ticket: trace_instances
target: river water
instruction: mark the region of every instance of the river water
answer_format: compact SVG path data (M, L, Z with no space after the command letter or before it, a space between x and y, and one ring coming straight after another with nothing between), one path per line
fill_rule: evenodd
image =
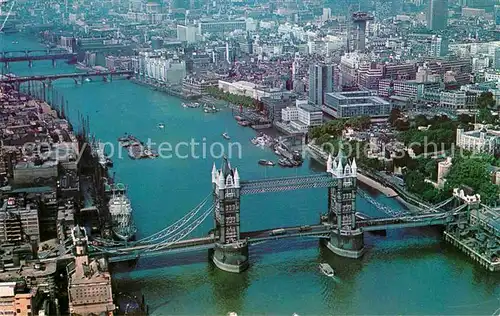
M343 259L332 254L315 240L289 240L269 242L250 247L250 270L238 275L228 274L213 267L204 253L140 259L134 271L113 274L115 285L121 291L142 291L152 315L219 315L234 311L241 315L258 314L278 315L373 314L470 314L491 315L500 305L500 277L487 272L442 240L439 230L432 228L389 231L385 237L365 234L367 251L363 258L356 260ZM311 160L298 169L264 168L257 165L258 159L276 159L271 151L255 147L249 141L255 134L254 130L237 125L229 110L206 115L198 109L183 109L180 100L124 80L116 80L110 83L93 82L76 85L71 79L55 81L54 86L69 101L69 117L75 121L79 112L89 117L91 130L102 141L115 143L125 133L133 134L143 140L150 139L156 143L167 142L173 145L192 140L209 145L215 142L227 143L220 135L227 130L232 141L241 143L241 156L233 149L231 163L238 168L242 179L247 180L269 177L301 175L320 171L324 168ZM127 184L140 237L149 235L172 223L194 207L210 193L212 162L220 163L220 159L205 158L176 158L134 161L125 156L121 160L114 155L116 179ZM317 189L243 197L241 204L242 231L316 223L319 213L327 210L326 189ZM9 71L19 75L75 72L74 68L61 62L54 69L50 63L39 61L30 69L27 62L11 64ZM41 47L35 39L18 34L0 35L0 50L15 50ZM356 204L358 211L374 216L384 215L359 196ZM320 262L328 262L336 271L338 279L326 278L317 268ZM378 201L396 209L402 207L398 202L364 188ZM192 234L201 237L211 228L214 222L210 219ZM162 130L156 126L163 122L166 127ZM180 154L188 154L183 146ZM199 145L197 154L203 154Z

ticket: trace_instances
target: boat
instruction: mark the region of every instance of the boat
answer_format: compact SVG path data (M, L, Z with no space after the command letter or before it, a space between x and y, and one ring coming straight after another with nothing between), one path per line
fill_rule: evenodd
M319 266L320 269L322 273L326 275L326 276L333 277L335 274L333 269L329 264L325 263L321 263Z
M132 215L133 210L130 201L126 195L126 189L125 185L118 183L119 184L114 184L111 190L111 196L108 205L111 218L111 222L113 234L119 239L125 241L130 241L134 236L137 230L133 222Z
M106 157L106 166L111 168L114 165L112 159L108 157Z
M19 42L17 41L12 41L12 44L19 44Z
M104 168L107 168L109 164L108 163L107 159L108 159L104 153L104 146L101 142L97 141L96 143L95 140L92 144L91 151L93 157L97 159L99 164Z
M283 167L291 167L293 166L288 159L284 158L280 159L279 158L278 164Z
M222 135L226 140L230 140L230 137L228 133L226 132L225 131Z
M269 160L262 159L258 161L258 164L264 166L274 166L275 164L274 162Z
M186 108L196 108L200 107L200 104L195 102L196 103L182 103L183 107Z
M165 128L165 125L163 123L159 123L158 126L158 128L163 129Z
M89 78L85 78L84 81L86 82L90 82L93 81Z
M128 154L131 159L138 159L143 158L144 152L142 145L138 144L134 144L129 146Z
M216 113L218 110L214 105L210 106L208 106L205 104L203 108L203 111L206 113Z
M237 122L240 126L244 126L245 127L250 125L250 122L243 120Z
M144 152L143 157L146 158L155 158L159 156L157 153L150 149L145 149Z

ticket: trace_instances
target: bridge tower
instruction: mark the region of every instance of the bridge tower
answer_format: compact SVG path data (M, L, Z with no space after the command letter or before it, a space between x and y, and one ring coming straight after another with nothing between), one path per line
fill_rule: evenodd
M214 200L214 210L215 228L214 233L217 241L211 255L213 261L216 266L221 269L228 272L238 273L243 271L248 268L248 245L246 240L240 240L240 178L237 168L231 168L229 161L225 157L222 166L218 171L214 163L212 171L213 196Z
M340 256L352 258L358 258L362 256L364 252L364 239L363 232L357 227L355 214L356 210L357 172L357 166L354 158L350 163L340 149L336 158L332 159L331 154L328 158L327 163L327 173L331 174L337 180L336 185L328 189L328 222L332 225L331 238L327 240L326 245L331 251Z

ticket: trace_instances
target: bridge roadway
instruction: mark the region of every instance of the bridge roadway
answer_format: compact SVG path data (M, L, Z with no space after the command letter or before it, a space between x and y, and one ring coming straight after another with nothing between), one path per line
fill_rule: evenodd
M155 245L143 245L110 249L105 250L109 256L109 262L116 262L130 260L140 257L146 257L187 252L206 250L214 248L216 237L212 236L179 241L165 246L162 248ZM240 237L247 240L249 244L259 243L264 241L291 238L304 238L306 237L328 239L333 226L331 224L321 224L276 228L241 233ZM362 220L358 221L359 229L364 232L377 231L389 229L399 229L404 228L443 225L452 220L449 212L444 213L430 214L416 216L406 217ZM96 255L104 254L104 251L99 250L91 254ZM274 235L273 231L278 229L282 230L279 235Z
M326 188L334 186L337 180L329 174L314 174L312 175L271 179L265 179L250 181L241 181L241 187L240 194L245 195L274 192L278 192L301 189L314 188Z
M0 83L19 83L31 81L43 81L47 80L51 81L64 78L85 78L92 77L105 76L112 75L110 76L119 75L129 75L129 76L133 75L133 71L123 70L119 71L109 71L97 72L73 73L50 75L24 76L25 77L9 77L0 79Z
M126 253L109 253L109 262L117 262L129 260L141 257L155 256L165 254L172 254L213 249L216 240L213 235L206 237L189 239L176 242L171 244L166 248L153 251L142 251L146 247L151 247L151 245L123 248L119 250ZM100 251L92 252L92 255L99 255L104 253Z
M77 57L77 53L62 53L58 54L45 55L23 56L15 56L7 57L1 56L0 58L0 62L8 63L15 62L27 61L46 60L59 60L63 59L67 60L74 59Z

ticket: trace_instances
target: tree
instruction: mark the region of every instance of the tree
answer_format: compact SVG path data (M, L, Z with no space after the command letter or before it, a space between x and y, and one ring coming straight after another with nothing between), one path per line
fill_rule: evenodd
M495 101L492 93L490 92L483 92L478 98L476 103L478 107L478 108L483 109L490 108L490 109L495 107L496 103L496 101Z
M391 125L394 126L397 120L402 117L402 114L400 110L396 108L393 108L391 111L390 115L388 120Z
M414 120L415 124L416 127L423 126L427 126L429 125L429 121L426 117L425 115L417 115Z
M401 131L405 131L409 129L410 127L410 122L404 119L397 119L394 123L394 125L393 126L397 129L395 130Z
M480 157L477 160L476 157L465 157L463 158L455 158L453 161L453 165L447 178L447 185L450 189L457 188L463 185L471 187L476 193L480 194L482 201L488 204L494 204L498 199L499 190L497 186L492 183L489 171L488 170L488 163Z
M459 114L457 118L460 123L466 125L473 123L474 119L473 116L466 114Z
M491 112L491 110L487 108L480 108L477 118L478 121L482 123L490 124L494 123L495 119Z

